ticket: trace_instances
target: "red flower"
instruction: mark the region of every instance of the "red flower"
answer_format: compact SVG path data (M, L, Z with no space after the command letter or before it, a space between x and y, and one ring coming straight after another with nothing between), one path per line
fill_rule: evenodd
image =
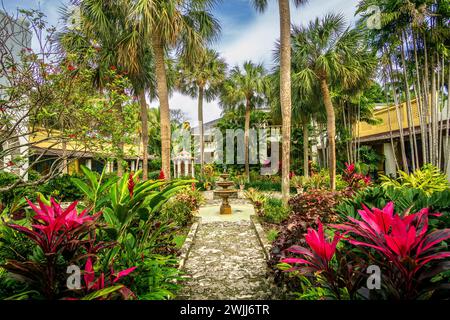
M14 166L16 164L12 161L8 161L7 164L8 167Z
M294 175L295 177L295 174L292 170L289 174L289 178L291 179Z
M132 198L134 193L135 182L133 178L133 173L130 173L128 180L128 188L130 196L130 198Z
M193 182L191 185L191 188L194 192L196 189L196 184Z
M72 72L73 71L77 69L73 66L74 65L69 64L67 67L68 71Z
M110 70L114 71L118 69L117 68L116 66L112 66L111 65Z
M158 179L160 180L164 180L165 178L164 172L161 168L160 173Z
M350 163L345 162L346 170L349 173L353 173L355 169L355 165L354 163L348 164Z

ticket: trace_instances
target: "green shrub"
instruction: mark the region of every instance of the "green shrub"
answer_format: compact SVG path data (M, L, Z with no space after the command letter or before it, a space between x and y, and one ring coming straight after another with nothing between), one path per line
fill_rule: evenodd
M157 180L160 174L160 170L155 170L157 171L152 171L148 173L148 179L151 180Z
M392 201L396 203L395 209L397 214L401 214L409 209L412 212L416 212L423 208L428 208L433 212L438 212L443 215L438 219L431 218L430 226L434 227L438 227L437 222L441 228L446 228L450 227L450 188L440 192L435 192L431 195L427 195L424 191L417 189L399 188L389 187L385 188L377 186L378 187L369 187L358 192L352 197L343 199L335 206L335 210L344 220L348 216L359 219L358 209L359 211L362 203L370 208L383 208L388 202Z
M64 174L55 177L50 180L38 188L37 191L43 194L44 196L49 197L49 196L53 197L59 201L70 202L82 199L84 195L77 186L73 183L72 178L78 178L82 180L86 180L85 175L74 175Z
M413 189L417 189L422 191L428 195L430 195L436 192L442 191L449 189L450 185L445 175L440 170L440 169L430 164L428 164L410 174L400 170L398 171L400 175L398 179L393 179L386 176L381 176L382 186L386 188L392 187L396 189L404 188Z
M267 233L267 238L269 242L271 242L275 241L278 235L279 231L275 229L270 229Z
M22 198L27 197L33 198L36 188L30 187L15 187L10 190L6 191L0 193L0 213L2 212L3 208L9 206L18 201ZM0 171L0 187L4 187L12 185L18 178L17 175L3 171Z
M274 198L267 198L264 204L263 215L263 219L267 222L271 223L275 223L277 224L282 222L288 218L290 211L290 210L283 205L282 200Z
M202 194L197 190L193 190L190 188L185 188L178 193L169 201L162 207L161 214L161 218L167 221L171 220L175 222L179 226L185 226L192 222L193 216L193 211L197 210L204 202L204 198Z

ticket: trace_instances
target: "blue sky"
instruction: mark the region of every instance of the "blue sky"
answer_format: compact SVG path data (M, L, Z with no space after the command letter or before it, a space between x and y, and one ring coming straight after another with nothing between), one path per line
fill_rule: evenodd
M262 62L268 69L272 68L272 53L275 42L279 36L279 29L278 6L276 0L269 1L269 6L264 14L258 13L251 5L250 0L221 0L213 12L221 23L222 33L220 40L213 46L226 60L230 66L242 63L247 60L251 60L255 62ZM291 15L292 23L297 25L306 23L314 18L331 12L344 14L350 24L355 20L354 13L358 0L309 0L308 4L298 8L291 7ZM68 0L2 0L7 11L14 11L17 7L26 8L38 8L46 14L50 24L57 25L59 16L58 9L61 5L68 2ZM197 112L197 100L175 93L170 100L170 107L176 109L182 109L191 121L192 126L196 126ZM204 104L204 116L205 122L221 117L217 101ZM158 105L157 101L151 103L152 107Z

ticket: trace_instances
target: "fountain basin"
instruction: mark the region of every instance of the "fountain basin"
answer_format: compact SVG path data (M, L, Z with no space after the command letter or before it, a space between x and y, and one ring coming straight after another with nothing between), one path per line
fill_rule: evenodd
M215 183L217 184L216 185L220 187L226 188L230 186L234 185L234 182L230 181L219 181Z
M229 189L224 189L220 190L215 190L213 191L215 195L217 195L222 198L222 203L220 207L220 214L231 214L232 212L231 206L229 205L228 198L233 195L237 193L237 190Z

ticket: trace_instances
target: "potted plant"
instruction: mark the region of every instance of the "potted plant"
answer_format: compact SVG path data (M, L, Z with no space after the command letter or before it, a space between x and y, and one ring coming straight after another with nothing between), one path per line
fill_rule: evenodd
M245 178L241 175L240 175L236 177L235 181L239 186L240 191L243 191L245 187Z
M304 190L304 186L307 180L307 178L303 176L293 176L291 179L291 187L292 185L295 189L296 188L298 194L302 194Z
M205 190L210 191L212 186L211 182L208 181L204 183L204 186Z

